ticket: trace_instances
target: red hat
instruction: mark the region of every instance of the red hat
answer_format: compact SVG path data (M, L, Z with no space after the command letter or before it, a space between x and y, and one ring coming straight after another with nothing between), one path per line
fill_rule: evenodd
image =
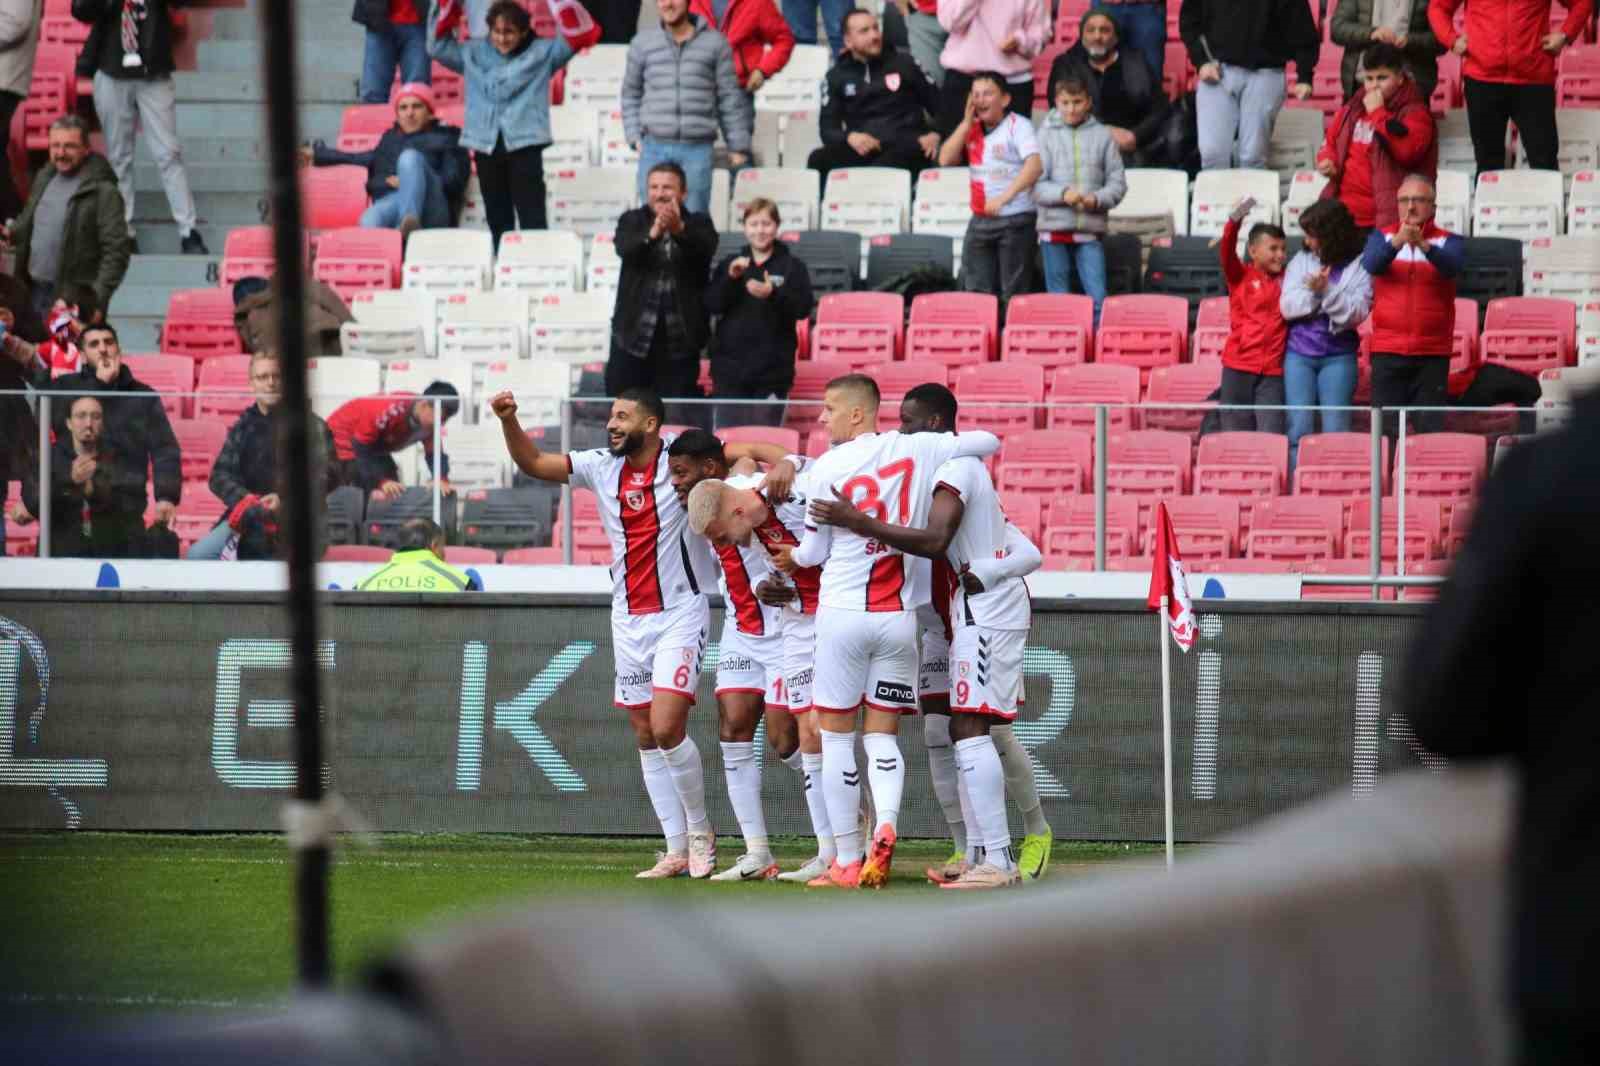
M432 112L436 111L434 95L431 88L428 84L416 82L402 84L395 92L391 102L397 106L400 101L408 96L418 99Z

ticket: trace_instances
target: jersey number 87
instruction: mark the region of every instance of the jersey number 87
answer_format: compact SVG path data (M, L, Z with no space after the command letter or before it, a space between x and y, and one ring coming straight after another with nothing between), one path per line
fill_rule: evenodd
M892 516L902 524L910 518L911 489L915 464L913 459L908 457L887 465L876 472L876 476L859 475L841 485L840 494L862 512L879 521L890 521L890 516L883 497L883 483L898 477L898 511Z

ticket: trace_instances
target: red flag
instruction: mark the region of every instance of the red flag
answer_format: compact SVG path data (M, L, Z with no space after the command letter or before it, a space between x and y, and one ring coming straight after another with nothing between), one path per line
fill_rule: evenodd
M1155 517L1156 541L1150 587L1147 602L1148 609L1160 610L1162 596L1168 597L1168 623L1173 639L1185 653L1191 648L1195 640L1196 626L1186 573L1169 515L1164 503L1159 503Z
M443 39L452 34L464 15L464 6L462 0L441 0L434 31L435 39Z
M601 28L584 6L576 0L549 0L549 8L561 34L574 51L581 51L600 41Z

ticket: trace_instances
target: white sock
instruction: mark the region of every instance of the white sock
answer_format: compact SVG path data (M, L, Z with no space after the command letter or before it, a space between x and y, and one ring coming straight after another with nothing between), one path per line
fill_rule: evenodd
M662 828L668 853L682 854L687 848L685 812L677 792L665 757L659 748L639 750L646 790Z
M798 747L787 756L782 757L780 760L784 765L797 772L803 772L803 755Z
M897 829L897 821L904 788L905 768L895 734L866 733L862 739L868 758L868 776L876 809L876 827L884 825Z
M806 753L801 756L805 783L805 797L818 844L818 854L826 862L832 862L837 856L837 847L831 828L823 783L823 755Z
M1015 866L1011 851L1011 838L1005 810L1005 780L998 753L990 736L984 735L959 741L956 745L956 757L966 782L973 813L977 821L984 850L984 861L1003 870L1010 870Z
M971 805L971 798L968 787L967 775L960 772L959 762L957 767L958 787L958 796L966 830L965 859L969 865L977 865L981 860L982 844L982 833ZM953 751L952 758L956 758Z
M829 822L834 828L838 862L845 867L863 858L863 845L857 822L860 800L860 781L855 756L855 732L834 732L825 730L821 732L823 768L823 790Z
M686 737L677 747L663 752L666 761L671 773L672 782L681 803L689 832L707 832L710 828L705 807L703 769L699 751L692 738Z
M1051 830L1044 816L1037 788L1033 757L1016 737L1012 724L991 726L990 736L999 755L1004 773L1007 793L1012 803L1018 807L1024 822L1024 830L1027 835L1043 835Z
M744 838L746 851L765 856L770 851L761 795L761 784L754 742L721 742L728 796Z
M929 714L924 717L924 727L930 774L937 799L942 809L957 851L965 851L967 838L959 794L958 775L950 733L950 717L942 714Z

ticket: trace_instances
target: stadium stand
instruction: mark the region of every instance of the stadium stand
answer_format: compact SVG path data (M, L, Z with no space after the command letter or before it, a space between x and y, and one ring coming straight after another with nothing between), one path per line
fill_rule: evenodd
M997 297L986 293L945 292L920 294L913 299L904 340L905 359L924 360L954 366L989 362L993 357L997 344L999 307Z
M1074 294L1029 294L1013 298L1008 307L1005 326L1001 338L1002 358L1009 361L1026 361L1048 368L1092 361L1094 340L1093 303L1089 296Z

